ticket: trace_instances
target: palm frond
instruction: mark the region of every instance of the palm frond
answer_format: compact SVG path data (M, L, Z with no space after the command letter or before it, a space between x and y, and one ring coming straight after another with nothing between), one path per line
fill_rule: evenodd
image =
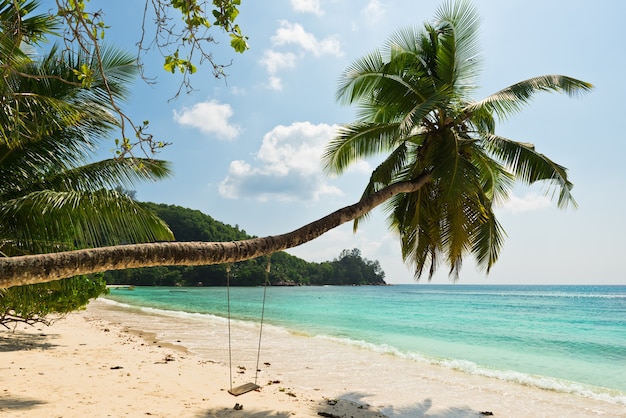
M336 97L339 102L345 104L351 104L369 95L376 86L384 64L380 51L374 51L352 63L344 72L339 80Z
M402 59L398 59L392 62L383 62L381 51L376 51L355 62L346 70L341 78L337 92L337 98L340 103L351 104L360 102L367 104L374 103L390 105L406 97L409 92L416 97L418 102L424 102L435 90L424 90L431 86L431 82L423 77L427 74L420 67L415 65L415 59L419 59L413 54L404 54ZM368 120L376 120L369 116Z
M42 186L51 190L64 191L91 191L101 189L112 189L118 186L122 186L128 188L133 186L140 181L156 181L168 177L172 174L167 161L133 158L125 158L121 159L107 159L63 171L43 179Z
M396 182L410 180L416 176L411 176L410 171L406 168L411 167L415 164L415 154L411 152L415 148L415 144L404 141L399 144L389 155L384 161L380 163L372 173L370 177L370 181L364 192L364 197L368 194L373 193Z
M456 92L464 96L472 92L477 86L477 78L481 71L479 51L478 32L480 20L477 11L468 0L461 1L447 1L438 10L436 14L435 27L439 34L439 48L437 56L437 74L442 82L454 87Z
M129 88L137 74L136 59L130 54L120 49L104 45L99 50L100 62L96 53L82 50L76 54L63 54L59 52L59 47L55 44L50 50L47 55L37 62L37 70L52 92L72 92L64 95L65 99L76 105L87 103L110 112L116 110L112 108L111 98L117 102L125 100L128 96ZM93 72L88 88L84 88L75 70L84 66L91 68ZM106 82L102 75L106 75Z
M362 158L365 158L393 149L395 143L398 138L398 124L385 124L358 122L351 124L345 125L339 128L337 136L328 143L322 156L322 160L326 171L332 173L340 173L346 170L350 164Z
M40 6L41 2L37 0L18 2L11 0L0 0L0 38L6 39L16 47L20 47L23 42L31 45L40 43L46 35L54 34L60 26L58 19L54 19L48 14L33 14ZM8 63L5 58L17 53L13 51L6 55L0 55L3 63Z
M399 29L392 33L384 44L382 50L385 52L384 59L388 66L406 67L408 62L419 62L421 59L421 54L424 52L421 48L421 43L416 41L423 35L416 26L408 26ZM426 68L426 63L421 61L421 67Z
M429 278L431 278L439 263L439 255L442 250L439 224L440 224L442 212L435 197L439 194L437 183L428 183L418 191L410 194L398 195L391 199L387 207L389 214L388 221L391 229L397 231L400 237L402 259L416 271L414 276L417 280L427 268L429 272Z
M469 113L475 112L481 108L485 108L487 112L495 112L501 120L511 115L518 112L539 92L551 92L564 93L571 97L576 97L593 89L592 84L563 75L544 75L525 80L521 82L514 84L491 95L477 102L468 105L465 110Z
M532 184L539 181L544 181L548 182L548 187L545 194L549 194L553 187L558 189L559 193L557 203L558 208L565 208L570 204L576 207L576 203L571 193L573 185L568 178L566 168L554 162L544 155L536 152L532 144L526 144L510 140L506 138L492 134L487 134L483 137L486 150L505 163L516 177L518 179L528 184Z
M83 89L74 73L73 60L63 58L56 45L38 62L27 62L20 68L21 74L13 74L5 78L4 83L0 83L0 90L3 96L4 111L0 115L0 142L11 148L17 148L26 141L33 142L49 136L54 136L69 129L75 129L75 135L89 136L100 139L118 123L108 109L110 105L102 86L95 85L90 89ZM22 76L27 73L31 76Z
M411 177L406 175L406 167L411 164L405 161L414 157L408 153L409 148L407 142L403 142L381 163L380 163L372 173L370 179L363 192L362 198L374 193L391 184L395 181L401 181ZM364 215L356 218L353 222L353 232L357 232L360 223L369 217L369 212Z
M102 72L97 61L97 56L93 53L88 55L84 54L79 54L76 62L71 64L74 68L78 68L84 63L95 69L94 79L90 88L81 90L81 94L86 96L95 101L105 108L110 108L110 102L109 93L118 102L126 100L129 94L129 89L138 73L138 69L135 56L112 46L102 45L100 51L102 66ZM106 85L103 76L103 71L106 78Z
M34 253L126 243L159 241L173 239L172 233L164 222L126 195L115 191L103 190L91 192L58 192L45 190L32 193L19 198L3 202L0 206L0 232L4 241L12 241L16 248Z
M492 158L480 147L475 147L472 151L472 163L479 169L481 180L480 178L481 187L486 199L492 202L496 205L500 205L507 201L515 180L513 175L503 166L497 161Z
M10 97L5 96L4 104L4 111L0 113L0 144L10 148L20 147L27 142L32 142L40 140L42 136L49 136L53 135L66 126L79 124L81 120L81 111L64 100L29 92L25 93L24 92L8 93ZM5 89L2 94L7 94Z
M500 224L497 220L493 211L489 210L486 215L486 221L481 224L475 231L473 239L472 254L475 256L478 267L482 269L488 274L491 268L498 259L500 251L503 245L506 234Z

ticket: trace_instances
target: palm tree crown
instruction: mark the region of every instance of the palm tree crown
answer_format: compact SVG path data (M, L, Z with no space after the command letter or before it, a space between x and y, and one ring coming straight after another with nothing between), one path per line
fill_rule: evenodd
M572 96L592 89L591 84L561 75L540 76L514 84L480 101L470 98L476 89L480 66L477 32L479 21L476 11L468 1L445 2L439 9L434 23L425 23L422 29L407 28L392 35L383 47L354 62L341 77L337 97L342 103L359 105L358 121L343 126L335 139L328 144L323 159L328 172L341 173L355 161L383 153L388 155L374 170L364 192L366 196L397 182L408 181L426 175L431 179L418 191L395 195L386 205L390 227L399 233L403 259L414 267L416 279L427 269L431 278L441 260L449 266L451 277L457 279L464 256L474 254L479 267L488 272L497 259L505 235L493 212L494 204L505 201L515 179L528 184L540 181L547 182L547 191L558 190L558 206L576 205L570 193L572 185L567 176L566 169L535 150L533 145L504 138L495 133L495 120L504 118L521 109L535 93L542 91L562 92Z

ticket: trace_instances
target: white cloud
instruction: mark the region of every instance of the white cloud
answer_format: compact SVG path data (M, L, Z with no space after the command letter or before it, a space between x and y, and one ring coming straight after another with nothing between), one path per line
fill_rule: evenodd
M381 1L379 0L370 0L366 6L361 12L366 18L369 22L373 23L377 23L381 21L385 14L385 11Z
M270 74L275 74L279 70L285 68L291 68L295 67L296 59L295 53L288 52L284 53L271 50L266 50L260 62L266 69Z
M286 68L295 68L296 58L295 54L288 52L285 53L271 50L266 50L260 62L266 69L269 74L268 86L271 90L280 91L283 89L281 78L275 75L280 70Z
M299 46L304 50L312 53L316 56L327 55L342 56L343 52L339 41L336 37L332 36L319 40L311 32L306 32L302 25L282 20L279 27L276 31L275 35L272 37L272 41L275 46L282 46L292 44Z
M503 210L514 213L519 213L540 210L551 206L551 200L546 196L533 193L530 193L521 198L511 194L507 202L501 206Z
M321 5L319 0L290 0L291 4L293 8L296 12L305 13L310 13L314 14L321 17L324 13L322 9L321 10Z
M308 122L296 122L288 126L279 125L265 135L253 163L238 160L231 162L228 175L219 186L220 196L233 199L242 197L253 198L263 201L274 199L286 201L297 200L316 200L325 195L341 195L340 191L329 183L322 171L321 156L325 145L336 133L337 126L324 124L315 125Z
M316 58L324 55L343 56L341 44L336 36L330 36L318 41L316 36L311 33L306 31L302 25L281 20L278 28L272 38L272 47L295 47L300 49L296 53L292 52L280 52L273 49L265 51L259 63L269 72L268 88L278 91L282 90L282 79L276 75L281 70L295 67L298 59L311 52ZM300 5L307 3L301 0L297 2Z
M278 91L282 91L283 88L282 81L279 77L274 76L270 76L268 82L268 87L272 90Z
M231 140L236 138L241 131L241 127L229 123L229 119L233 114L231 106L227 104L221 104L214 100L211 101L198 103L190 107L185 107L179 112L174 109L174 120L180 124L193 127L199 129L204 133L210 135L214 135L221 139Z
M296 53L292 52L281 52L273 49L264 51L262 59L258 62L266 69L269 74L269 79L267 85L271 90L282 90L282 79L276 74L281 70L288 68L294 68L298 59L310 53L317 57L325 55L342 56L341 44L335 36L329 36L321 40L311 33L306 31L303 26L297 23L291 23L285 20L281 20L278 28L272 37L272 47L295 47L300 49ZM295 3L301 6L310 3L302 0L292 2L296 8Z

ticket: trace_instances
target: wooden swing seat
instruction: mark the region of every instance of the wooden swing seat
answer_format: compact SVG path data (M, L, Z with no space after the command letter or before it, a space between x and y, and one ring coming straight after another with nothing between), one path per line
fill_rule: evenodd
M237 396L256 390L260 388L260 386L254 383L247 383L240 386L238 386L227 391L232 395Z
M238 396L261 388L262 387L256 384L259 371L259 365L264 316L266 297L267 289L269 281L268 277L270 269L270 257L268 259L265 275L265 279L260 324L259 336L257 352L256 369L254 383L250 382L233 388L232 385L233 380L232 375L232 355L231 332L231 320L230 297L230 265L227 266L227 281L228 319L228 347L229 359L230 381L230 390L227 392L234 396Z

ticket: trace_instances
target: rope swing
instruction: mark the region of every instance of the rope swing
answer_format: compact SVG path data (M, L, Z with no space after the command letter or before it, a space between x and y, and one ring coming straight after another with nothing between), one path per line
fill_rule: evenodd
M260 387L257 383L258 377L262 337L266 297L269 280L269 274L271 266L271 256L268 256L265 272L264 288L263 295L259 334L254 382L244 384L233 388L232 342L231 337L231 319L230 296L230 275L231 265L227 265L227 296L228 326L228 340L230 383L230 388L228 391L232 396L237 396L259 389Z

